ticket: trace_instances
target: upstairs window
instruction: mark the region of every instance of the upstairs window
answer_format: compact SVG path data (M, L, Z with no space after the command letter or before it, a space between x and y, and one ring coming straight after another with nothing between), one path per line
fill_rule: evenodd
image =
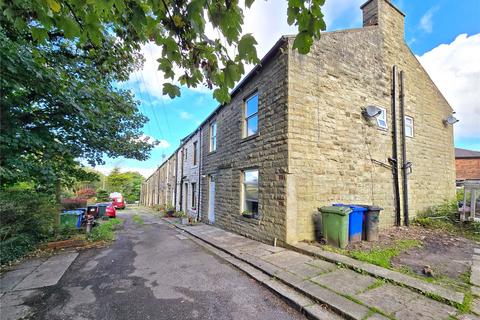
M259 196L258 183L258 178L259 176L258 169L253 170L249 170L243 171L243 212L250 213L257 217L258 214L258 200Z
M216 150L217 143L216 142L217 130L217 126L216 121L213 121L210 125L210 149L209 147L210 152L212 152Z
M405 136L408 137L413 137L414 135L414 121L412 117L406 116L405 117Z
M193 144L193 165L197 165L197 161L198 161L197 157L198 157L197 153L198 153L197 141L196 140Z
M386 109L379 107L380 111L381 110L380 114L376 117L377 123L377 125L381 128L386 129L388 128L387 123L387 116Z
M254 94L254 95L250 97L245 101L244 112L244 129L243 136L246 137L252 136L258 132L258 94Z

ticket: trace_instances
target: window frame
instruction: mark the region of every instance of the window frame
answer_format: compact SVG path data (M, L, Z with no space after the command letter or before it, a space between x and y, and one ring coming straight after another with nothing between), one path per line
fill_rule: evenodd
M193 166L196 166L198 163L198 141L194 141L196 142L193 142Z
M413 138L414 136L414 118L410 116L405 115L404 124L405 124L404 133L405 131L405 136L408 137ZM411 130L411 134L408 134L407 129L408 126ZM411 122L410 125L407 125L407 120L408 118Z
M209 145L209 151L212 152L216 151L217 149L217 129L218 129L216 120L214 120L210 123L209 136L210 134Z
M197 186L196 182L192 182L191 185L191 196L192 194L191 202L191 206L192 210L196 210L197 208L197 200L195 195Z
M388 129L388 123L387 112L386 108L381 107L377 107L381 110L381 112L376 118L377 126L382 129ZM382 121L386 124L384 126L379 122ZM381 116L383 117L380 117Z
M259 96L258 92L254 92L245 99L243 105L243 135L242 133L243 138L246 138L257 135L259 130L258 116L259 108ZM247 106L249 101L251 100L256 97L257 97L257 105L256 112L255 112L250 115L247 114L248 110ZM252 118L256 117L257 121L256 132L251 134L248 134L248 121L252 119Z
M250 212L254 214L254 218L258 218L260 213L259 210L259 187L260 173L258 168L248 168L250 169L245 169L241 171L241 210L240 214L243 214L244 211L246 211L247 205L247 201L254 202L256 202L257 206L257 211L255 212ZM247 183L245 181L247 172L257 172L257 181L256 186L257 192L257 199L255 200L251 199L247 199L246 192L247 185L253 185L255 184Z

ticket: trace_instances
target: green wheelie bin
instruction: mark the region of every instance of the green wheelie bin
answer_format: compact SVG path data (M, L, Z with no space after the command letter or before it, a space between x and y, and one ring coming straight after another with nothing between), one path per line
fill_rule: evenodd
M320 211L322 215L323 235L325 241L329 244L341 248L345 248L348 243L349 215L352 211L349 207L341 206L325 206L320 208Z

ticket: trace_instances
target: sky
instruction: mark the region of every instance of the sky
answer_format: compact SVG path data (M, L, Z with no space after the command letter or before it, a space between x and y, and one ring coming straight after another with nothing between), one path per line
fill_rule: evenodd
M420 1L402 0L391 0L405 15L405 40L437 86L456 112L455 116L461 121L454 125L455 146L480 151L480 19L480 0L424 0ZM162 95L163 74L157 70L157 59L160 55L160 49L153 44L146 44L142 50L145 60L143 69L132 74L128 82L121 84L121 87L132 90L141 103L140 111L148 117L149 121L144 127L144 134L161 142L152 150L150 159L144 162L125 158L107 159L105 165L95 167L104 173L109 173L116 165L124 171L138 171L147 178L167 158L172 154L179 145L180 140L194 130L218 105L209 90L203 87L194 89L182 88L180 98L171 99ZM260 59L283 34L296 34L295 26L288 26L286 15L286 0L256 0L251 9L245 9L245 22L242 33L253 33L258 43L257 52ZM328 31L362 27L362 13L359 7L367 0L326 0L323 10ZM214 30L207 30L207 34L216 34Z

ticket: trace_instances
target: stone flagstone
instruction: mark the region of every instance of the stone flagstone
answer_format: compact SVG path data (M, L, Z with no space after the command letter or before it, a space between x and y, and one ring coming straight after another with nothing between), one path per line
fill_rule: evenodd
M376 283L376 279L370 276L363 275L351 270L345 269L339 269L330 273L326 273L311 279L314 282L331 289L336 292L346 295L354 295L361 292L366 290L369 287Z

